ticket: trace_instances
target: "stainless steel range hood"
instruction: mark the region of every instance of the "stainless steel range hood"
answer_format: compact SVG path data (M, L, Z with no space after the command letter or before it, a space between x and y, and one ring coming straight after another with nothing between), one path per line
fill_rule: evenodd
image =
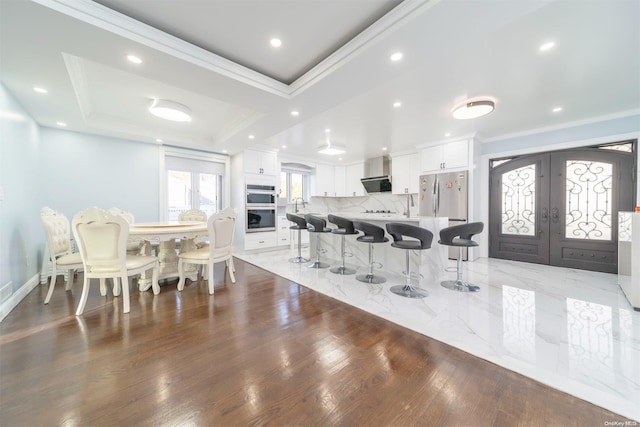
M365 177L361 179L361 181L367 193L371 193L390 192L392 189L390 172L391 162L387 155L366 160L365 168Z

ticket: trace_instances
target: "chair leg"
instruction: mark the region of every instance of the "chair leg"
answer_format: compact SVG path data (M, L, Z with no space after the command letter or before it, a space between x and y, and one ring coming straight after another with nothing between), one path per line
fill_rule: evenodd
M75 272L75 269L70 269L68 270L67 271L67 279L65 289L67 291L71 289L74 276Z
M214 262L209 262L211 263L207 266L208 270L208 282L209 294L212 295L214 294Z
M123 313L126 313L125 314L130 312L130 301L129 288L130 288L127 275L123 273L121 280L122 280L122 284L123 306Z
M406 257L406 267L405 271L406 275L406 281L405 285L397 285L390 288L391 292L398 295L410 298L423 298L428 296L428 292L425 290L418 287L414 287L411 283L410 251L405 249Z
M89 280L85 274L83 283L83 287L79 303L76 311L76 315L78 316L82 314L84 310L86 303L88 295L90 282L90 278Z
M48 304L52 296L53 290L55 286L57 276L56 267L55 263L52 263L52 274L47 294L45 298L44 304Z
M346 275L355 274L356 270L351 268L346 267L345 262L345 255L346 251L345 248L345 237L343 234L341 237L341 264L339 267L335 267L330 269L331 272L337 274Z
M160 287L158 282L159 270L159 262L156 262L156 263L153 268L152 273L152 282L151 284L154 295L158 295L160 292Z
M320 261L320 252L321 248L320 241L320 236L319 232L317 237L316 244L316 260L307 266L309 268L318 268L316 269L324 268L328 268L329 264Z
M301 254L301 231L299 228L298 233L298 253L297 257L291 258L287 261L294 263L305 263L310 261L311 260L307 258L303 258Z
M382 276L373 274L373 268L374 264L373 257L373 243L369 243L369 272L365 275L357 275L356 278L359 281L367 283L376 284L386 283L386 278Z
M226 262L227 267L232 283L235 283L236 281L234 273L233 259L232 258L227 259Z
M462 255L463 247L459 247L459 251L458 256L456 263L457 268L456 281L450 280L441 282L441 286L451 290L462 292L478 292L480 289L480 287L469 283L463 280L462 279L462 270L463 266L462 261Z
M112 290L114 296L119 296L121 291L121 287L120 285L119 278L117 277L113 277L115 278L112 278L113 285ZM106 296L106 279L100 279L100 288L101 294L102 296Z
M181 257L178 262L178 269L179 281L177 285L177 289L178 291L182 291L184 287L185 283L184 265L183 260Z

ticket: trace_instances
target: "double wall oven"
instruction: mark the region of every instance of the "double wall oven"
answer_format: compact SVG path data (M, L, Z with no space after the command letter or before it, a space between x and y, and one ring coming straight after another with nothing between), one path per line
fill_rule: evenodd
M276 189L275 185L256 184L247 183L245 200L246 210L245 229L247 233L253 232L276 231Z

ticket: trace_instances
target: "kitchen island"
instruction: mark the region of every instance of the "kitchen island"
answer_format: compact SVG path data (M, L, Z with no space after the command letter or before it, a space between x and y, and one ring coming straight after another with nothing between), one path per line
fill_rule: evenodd
M448 247L438 244L440 229L448 227L448 217L407 217L403 215L388 213L364 213L342 212L334 214L352 220L368 222L383 228L386 233L386 224L397 222L420 226L432 232L434 236L430 249L419 251L413 251L410 257L412 271L418 271L422 274L421 283L433 282L443 275L447 263L448 253ZM386 234L390 241L386 243L378 243L373 245L374 249L373 253L374 261L381 263L383 270L392 271L401 274L405 267L405 251L391 246L393 240L391 236ZM340 251L340 235L329 233L310 233L310 256L315 258L315 241L320 235L321 241L321 247L327 251L321 254L321 258L333 266L338 265L341 258ZM360 275L368 268L368 244L357 241L357 234L345 238L345 251L354 255L345 259L347 266L358 269ZM328 213L320 213L315 215L327 220ZM329 229L336 226L327 221Z

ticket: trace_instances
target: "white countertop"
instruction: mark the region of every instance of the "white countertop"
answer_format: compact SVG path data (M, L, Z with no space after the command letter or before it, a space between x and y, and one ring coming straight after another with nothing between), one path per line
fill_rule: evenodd
M418 223L423 218L435 218L431 216L424 217L418 216L412 216L408 218L404 215L399 213L375 213L353 212L337 212L331 214L353 220L371 221L398 222ZM308 212L299 212L297 215L303 216L308 213L314 215L324 218L328 217L328 213Z

